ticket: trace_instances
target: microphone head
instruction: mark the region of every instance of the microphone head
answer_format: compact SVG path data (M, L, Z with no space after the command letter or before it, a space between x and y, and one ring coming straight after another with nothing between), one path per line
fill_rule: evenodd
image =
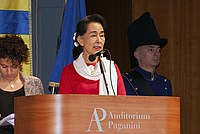
M106 51L102 50L94 54L89 55L88 59L92 62L96 59L97 56L99 56L105 52Z
M96 55L95 54L91 54L93 55L90 55L88 59L92 62L96 59Z

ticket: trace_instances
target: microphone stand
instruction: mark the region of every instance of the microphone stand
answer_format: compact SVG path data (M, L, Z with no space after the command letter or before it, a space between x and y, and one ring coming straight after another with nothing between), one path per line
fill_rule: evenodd
M109 94L108 85L105 77L105 73L103 72L105 72L105 68L103 63L100 57L102 56L100 54L99 58L100 68L101 72L103 75L103 77L105 85L107 92L108 96Z

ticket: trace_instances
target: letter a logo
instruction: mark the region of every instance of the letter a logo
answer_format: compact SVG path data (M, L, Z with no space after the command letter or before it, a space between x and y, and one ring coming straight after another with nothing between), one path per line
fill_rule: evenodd
M94 108L94 110L90 123L87 131L92 131L91 128L93 122L96 122L96 124L98 128L97 132L105 132L103 130L100 122L104 120L106 117L106 110L102 108ZM102 112L102 118L100 119L97 110L98 112L98 110Z

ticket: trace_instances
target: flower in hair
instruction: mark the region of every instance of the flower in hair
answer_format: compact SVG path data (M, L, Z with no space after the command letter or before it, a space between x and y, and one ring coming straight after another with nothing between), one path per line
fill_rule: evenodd
M73 36L74 44L77 48L79 45L79 43L75 40L76 36L76 31Z

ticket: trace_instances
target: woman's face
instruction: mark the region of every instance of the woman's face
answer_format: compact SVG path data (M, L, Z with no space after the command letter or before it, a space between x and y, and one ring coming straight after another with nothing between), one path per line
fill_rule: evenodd
M86 33L82 36L79 36L78 40L81 46L83 46L83 54L84 58L87 58L84 60L87 60L88 56L92 54L94 54L102 50L103 50L104 45L105 41L105 35L104 30L101 24L96 22L92 22L88 24Z
M11 59L7 58L0 58L0 70L1 76L4 80L11 81L15 80L15 79L18 75L20 71L20 64L13 64Z

